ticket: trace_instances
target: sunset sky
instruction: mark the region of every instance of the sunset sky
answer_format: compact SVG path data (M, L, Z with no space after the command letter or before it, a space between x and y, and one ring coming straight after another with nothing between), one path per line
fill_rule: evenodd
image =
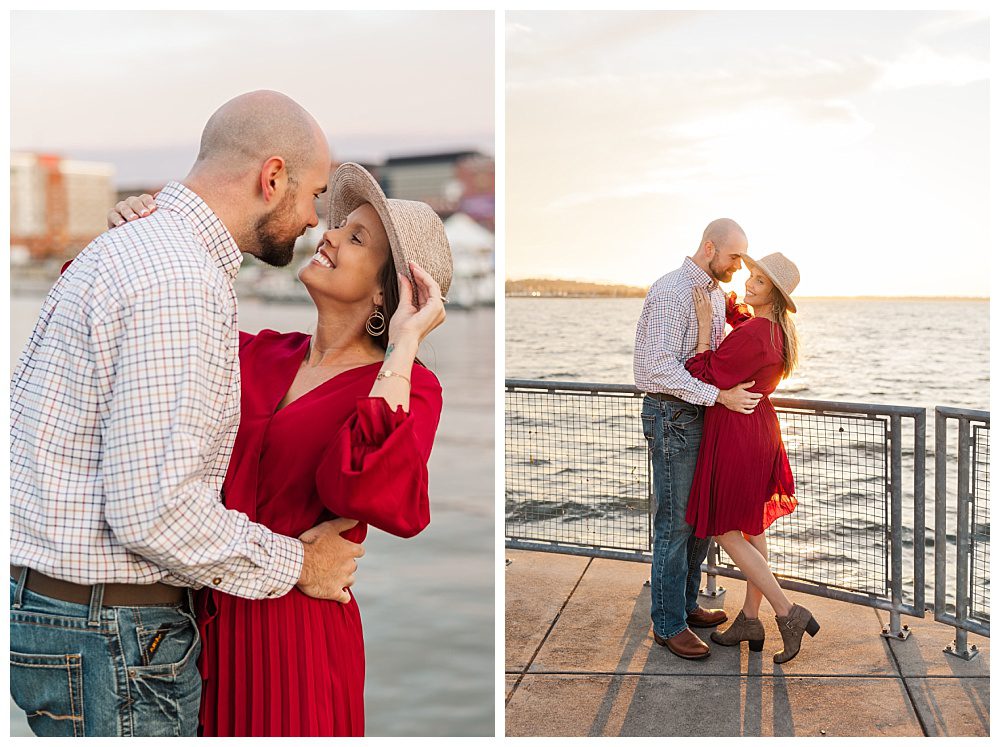
M122 10L73 12L14 12L11 17L11 149L51 151L71 156L115 161L120 184L182 177L195 157L201 131L210 114L229 98L249 90L271 88L290 95L309 110L324 127L338 159L369 160L443 150L477 149L494 153L494 17L492 12L324 12L302 11L176 12Z
M648 285L696 249L703 227L715 217L732 217L747 230L751 257L781 251L798 264L802 275L800 295L989 295L989 27L985 12L914 12L666 11L662 12L548 13L510 12L506 15L507 155L506 277L546 277Z

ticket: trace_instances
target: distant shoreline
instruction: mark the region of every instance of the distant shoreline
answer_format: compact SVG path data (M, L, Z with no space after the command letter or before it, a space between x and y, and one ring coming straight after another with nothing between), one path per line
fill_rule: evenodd
M891 301L924 302L990 302L990 297L938 296L801 296L796 300L805 301L819 300L824 301ZM505 293L505 298L546 299L568 299L613 300L625 298L644 298L645 294L625 295L574 293Z
M648 286L634 286L593 281L581 281L541 278L527 278L515 280L505 280L505 298L644 298L648 291ZM796 296L804 300L911 301L989 301L989 297L975 296L930 296L908 295L895 296L881 295L866 295L834 296L822 295L820 296Z

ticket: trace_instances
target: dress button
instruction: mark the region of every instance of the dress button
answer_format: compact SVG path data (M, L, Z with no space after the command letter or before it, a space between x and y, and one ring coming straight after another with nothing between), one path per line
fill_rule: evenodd
M212 580L213 585L218 585L220 584L222 580L220 577L217 577Z

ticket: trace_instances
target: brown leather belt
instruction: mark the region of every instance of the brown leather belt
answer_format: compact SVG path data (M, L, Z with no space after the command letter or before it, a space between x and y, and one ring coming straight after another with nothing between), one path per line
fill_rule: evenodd
M186 589L167 585L162 583L143 584L104 583L103 606L139 606L180 604L184 602ZM42 595L63 601L85 605L89 605L93 587L74 583L50 577L38 571L28 569L25 588ZM19 578L23 568L10 564L10 575L16 582Z
M647 392L644 395L660 401L668 401L689 404L680 398L670 394L665 393Z

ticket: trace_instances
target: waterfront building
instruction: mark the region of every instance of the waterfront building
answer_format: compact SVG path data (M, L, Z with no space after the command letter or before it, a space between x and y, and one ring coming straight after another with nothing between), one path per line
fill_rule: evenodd
M92 162L61 158L57 155L16 152L11 154L11 212L10 259L13 264L29 264L33 261L72 257L105 229L107 209L115 202L114 168L110 163Z
M388 196L392 198L423 201L429 204L443 217L462 210L492 231L494 195L494 160L478 151L456 151L442 153L388 158L380 169L380 181Z
M494 277L495 273L495 235L464 212L458 212L445 219L444 224L453 256L453 281L448 293L449 303L462 307L468 307L493 304L495 299Z

